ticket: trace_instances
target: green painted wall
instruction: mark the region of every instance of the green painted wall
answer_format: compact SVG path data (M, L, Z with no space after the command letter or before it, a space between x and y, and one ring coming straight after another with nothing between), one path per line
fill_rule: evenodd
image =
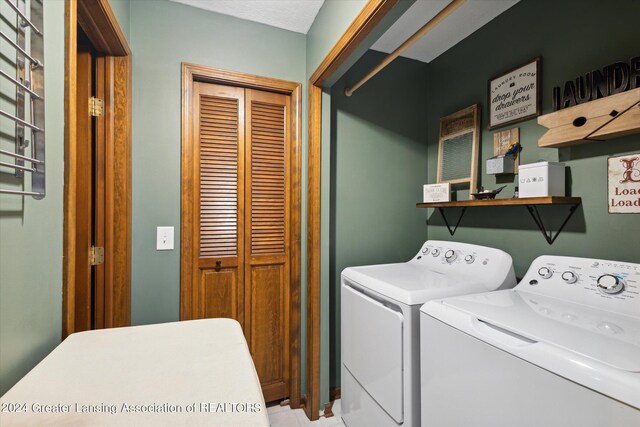
M63 207L63 144L64 122L63 110L64 52L64 1L45 1L44 6L45 56L45 77L46 177L47 195L43 200L37 201L30 197L0 195L0 396L4 393L58 344L61 338L62 242ZM15 133L14 123L2 117L0 121L0 146L4 149L12 150ZM7 111L14 111L15 86L2 78L1 87L0 108ZM0 67L12 75L15 71L15 52L3 41L0 56ZM0 168L0 188L21 189L10 169ZM0 5L0 13L13 21L15 15L3 1ZM0 23L2 30L9 34L15 32L4 18ZM2 156L4 161L11 162L9 158Z
M133 52L133 159L132 324L144 324L179 320L180 224L180 106L181 62L186 62L300 82L305 79L305 39L304 35L209 12L167 1L137 0L131 3L131 39ZM175 251L155 251L156 226L175 226Z
M349 98L343 91L381 61L386 55L370 50L354 67L331 88L331 134L330 275L330 345L331 387L340 386L340 276L343 269L349 266L404 262L412 257L426 238L427 232L424 222L424 213L415 208L415 204L422 196L422 184L427 182L427 128L425 123L427 88L427 64L403 58L397 59Z
M125 36L130 44L130 6L131 0L109 0L110 5L113 10L117 20Z
M606 3L596 0L573 1L523 0L483 28L429 64L428 112L429 146L429 181L435 182L439 118L474 103L481 103L486 112L487 80L497 73L522 64L536 56L543 57L543 114L551 112L551 92L553 87L584 73L640 54L640 35L638 21L640 2L629 0L618 0ZM497 247L507 251L514 257L517 275L522 276L533 259L542 254L571 255L640 262L640 215L611 215L607 213L607 197L606 160L608 156L640 151L640 135L561 149L542 149L537 147L537 140L546 131L534 120L513 125L520 127L523 163L531 163L539 159L564 161L570 168L571 195L582 197L583 204L553 246L547 244L524 208L488 208L480 210L468 210L455 236L450 237L437 212L423 212L430 218L429 239L448 239ZM488 189L506 183L510 186L502 192L503 197L512 195L514 185L511 180L496 182L495 178L484 173L486 159L492 156L492 132L487 131L487 117L483 114L481 162L482 166L481 185ZM567 210L561 207L552 207L542 212L557 228ZM466 198L466 192L461 192L458 197Z

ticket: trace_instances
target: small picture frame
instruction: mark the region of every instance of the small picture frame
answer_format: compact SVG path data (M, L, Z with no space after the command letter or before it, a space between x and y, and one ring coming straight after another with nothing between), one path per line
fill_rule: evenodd
M504 155L508 150L511 144L516 144L520 142L519 135L519 128L516 127L508 130L500 131L494 133L494 156ZM513 164L513 170L507 173L512 173L517 174L519 169L520 157L517 152L515 156L509 156L514 159Z
M488 97L487 101L489 120L489 130L491 130L511 124L531 119L541 114L542 86L541 72L542 58L538 57L525 64L491 78L488 82Z
M438 184L428 184L423 186L423 203L447 202L451 201L451 188L449 183L442 183Z

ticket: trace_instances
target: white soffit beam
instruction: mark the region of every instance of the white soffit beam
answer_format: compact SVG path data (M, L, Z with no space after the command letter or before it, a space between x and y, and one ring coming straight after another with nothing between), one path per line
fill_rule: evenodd
M400 56L427 63L430 62L485 25L493 19L520 1L518 0L466 0L462 5L421 39L417 41ZM380 38L377 42L373 44L372 49L387 53L391 53L450 3L450 0L417 0Z

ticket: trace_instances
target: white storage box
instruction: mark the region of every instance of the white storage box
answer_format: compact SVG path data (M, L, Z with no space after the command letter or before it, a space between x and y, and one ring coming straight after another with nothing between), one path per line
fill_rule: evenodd
M565 163L543 162L521 165L519 166L519 198L534 197L561 196L565 196Z

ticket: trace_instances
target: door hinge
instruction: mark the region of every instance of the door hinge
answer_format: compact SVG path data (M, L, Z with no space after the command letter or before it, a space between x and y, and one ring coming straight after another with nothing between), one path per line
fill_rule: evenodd
M100 117L104 115L104 101L101 99L95 97L91 97L89 101L89 107L90 115L94 117Z
M91 266L102 265L104 262L104 248L102 247L91 246L90 253L90 264Z

